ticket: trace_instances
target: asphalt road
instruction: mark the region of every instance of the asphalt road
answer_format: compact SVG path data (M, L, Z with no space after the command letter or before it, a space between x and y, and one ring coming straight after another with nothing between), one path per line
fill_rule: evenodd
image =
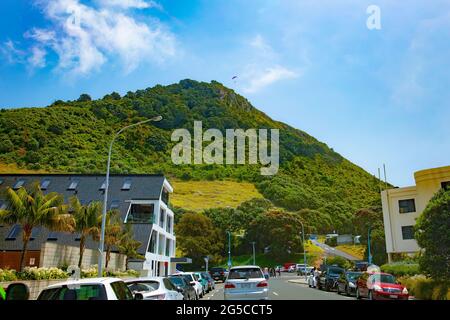
M339 295L335 292L328 292L310 288L307 285L287 282L291 279L299 279L299 277L295 275L287 274L282 273L282 277L272 278L269 279L269 298L272 300L343 300L356 299L353 297L348 297L343 295ZM203 300L223 300L223 283L216 283L216 289L204 296Z
M351 255L342 251L336 249L323 243L321 243L316 240L311 240L313 244L318 246L322 248L325 252L326 255L331 255L340 256L348 260L355 261L355 260L359 260L358 258Z

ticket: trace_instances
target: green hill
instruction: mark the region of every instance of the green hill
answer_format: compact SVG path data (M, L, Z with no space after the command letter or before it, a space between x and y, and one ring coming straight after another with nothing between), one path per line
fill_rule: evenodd
M112 173L161 173L186 181L192 180L203 181L233 180L253 183L261 194L276 205L290 210L309 209L318 210L331 215L334 228L346 226L356 209L379 203L378 180L334 151L325 144L304 132L272 119L254 107L243 97L218 82L207 83L190 80L183 80L176 84L155 87L128 93L122 97L115 92L101 99L92 101L85 94L77 101L57 101L47 107L12 109L2 109L0 113L0 162L5 166L52 172L96 173L105 171L107 147L113 133L124 125L157 115L163 115L163 120L153 125L146 125L124 132L115 145L112 162ZM278 128L280 132L280 169L277 175L270 177L260 176L259 165L173 165L170 155L173 144L170 139L173 129L184 128L192 130L193 121L203 121L203 128L217 128L223 132L228 128Z

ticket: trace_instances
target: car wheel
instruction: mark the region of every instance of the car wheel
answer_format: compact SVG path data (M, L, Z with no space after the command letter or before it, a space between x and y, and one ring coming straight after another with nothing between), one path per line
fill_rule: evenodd
M373 296L372 291L369 291L368 294L368 298L369 300L373 300Z
M356 294L356 299L360 300L362 298L360 294L359 290L357 287Z
M341 294L339 285L337 285L337 294L340 295Z
M325 284L325 291L329 292L330 290L330 288L328 284Z

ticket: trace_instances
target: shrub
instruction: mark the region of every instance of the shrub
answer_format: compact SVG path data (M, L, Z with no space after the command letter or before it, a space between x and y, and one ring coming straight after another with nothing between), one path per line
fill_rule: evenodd
M39 280L60 279L65 279L69 277L68 273L58 268L54 267L48 268L26 267L22 272L18 272L17 275L20 280Z
M415 275L417 276L409 277L399 278L399 280L402 284L406 286L410 294L418 299L423 300L450 300L450 283L434 280L423 275Z
M7 281L13 281L17 280L16 270L6 269L0 269L0 282Z
M330 238L329 238L325 240L325 244L326 244L332 247L336 247L337 245L337 237L332 237Z
M394 275L398 277L407 276L411 276L416 275L420 273L419 268L419 264L415 263L404 263L400 262L400 263L385 264L381 266L381 271L389 273Z
M338 256L331 256L333 257L328 257L326 260L326 264L329 265L336 265L343 268L348 269L352 267L352 262L342 257Z

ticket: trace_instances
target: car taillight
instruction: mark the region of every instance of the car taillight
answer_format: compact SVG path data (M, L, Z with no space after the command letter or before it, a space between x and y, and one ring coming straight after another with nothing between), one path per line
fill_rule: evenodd
M225 283L224 287L225 289L236 288L236 286L232 283Z
M267 281L261 281L263 282L259 282L257 285L257 287L267 287L268 285Z

